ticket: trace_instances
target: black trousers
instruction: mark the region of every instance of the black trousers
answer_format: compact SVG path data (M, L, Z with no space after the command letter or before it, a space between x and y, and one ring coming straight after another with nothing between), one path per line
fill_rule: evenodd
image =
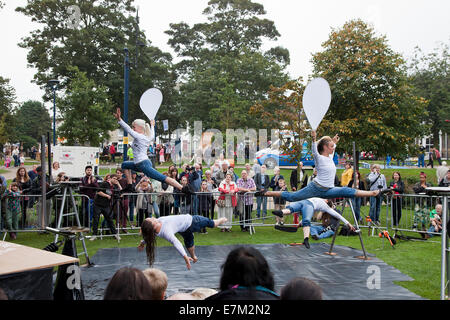
M400 198L393 198L392 201L392 207L393 225L396 226L397 226L400 221L402 213L402 199Z
M101 207L94 204L93 219L93 235L97 235L98 233L98 226L99 222L100 214L103 214L104 217L108 227L113 235L117 232L116 231L113 220L112 219L112 209L110 206L106 207Z

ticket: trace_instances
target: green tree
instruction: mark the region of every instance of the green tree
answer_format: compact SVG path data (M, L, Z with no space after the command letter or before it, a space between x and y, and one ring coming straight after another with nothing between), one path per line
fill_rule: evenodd
M323 77L329 82L332 94L331 106L320 126L318 135L323 134L333 135L338 132L342 138L338 146L338 151L352 152L352 141L356 141L357 150L372 151L380 157L389 154L396 157L414 153L413 147L415 138L423 135L426 128L421 121L426 113L426 102L421 98L415 96L406 74L406 65L400 54L394 52L387 43L385 36L376 36L373 29L361 20L353 20L344 24L342 28L332 31L328 39L322 45L323 51L313 54L312 60L313 66L313 77Z
M443 43L431 53L426 55L418 48L416 48L415 57L410 67L411 74L410 78L414 86L414 90L415 94L427 100L428 104L427 108L428 116L424 119L430 126L430 130L436 144L439 138L439 131L450 133L450 123L445 121L450 119L450 57L449 46Z
M230 127L247 127L260 128L260 122L248 116L249 109L254 102L263 99L270 85L280 85L286 82L288 78L284 70L289 62L289 54L288 50L278 47L263 52L261 48L263 39L276 40L279 34L272 21L260 17L265 14L263 5L247 0L211 0L203 13L208 17L208 22L195 24L191 27L185 23L170 24L170 30L165 32L170 36L169 43L182 59L176 66L181 81L180 102L187 121L202 120L205 127L211 127L223 130ZM233 118L224 119L224 114L232 112Z
M115 128L115 121L111 113L111 102L108 96L106 87L96 85L94 81L87 78L86 73L79 71L75 66L71 70L73 74L72 80L68 86L66 95L62 98L58 98L56 105L61 115L58 120L63 121L62 125L58 128L57 133L59 137L67 139L67 145L99 146L101 143L109 138L108 132Z
M15 94L15 90L9 83L9 79L4 78L0 76L0 146L8 142L17 142L12 140L16 139L15 138L15 131L14 120L13 116L12 116L16 97Z
M111 110L117 106L123 106L124 78L124 48L128 48L130 57L129 112L129 119L146 117L139 107L139 99L146 89L154 87L158 88L164 93L164 101L161 111L167 110L172 111L175 103L171 96L174 89L176 76L172 74L172 56L151 45L150 41L146 38L144 32L139 30L134 15L136 11L131 0L96 0L92 1L76 0L42 1L38 0L31 0L23 7L19 7L15 10L22 13L43 26L42 28L32 31L28 37L23 38L19 45L29 50L27 58L29 65L37 70L33 81L47 91L46 100L51 98L50 90L46 87L48 80L55 78L61 80L60 88L66 88L71 80L70 66L76 66L98 85L105 86L112 101ZM74 13L67 9L72 5L78 5L80 14L79 20L70 20Z
M23 146L24 150L38 144L42 135L44 135L52 129L52 125L51 118L48 111L42 103L38 101L33 101L29 100L21 105L15 113L14 115L15 119L17 136L22 143L23 141Z

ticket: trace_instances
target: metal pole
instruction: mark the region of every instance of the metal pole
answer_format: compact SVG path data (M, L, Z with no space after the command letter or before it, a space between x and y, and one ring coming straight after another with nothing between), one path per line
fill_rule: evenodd
M124 115L123 113L125 123L128 123L128 113L129 91L129 52L128 48L123 49L125 53L124 70ZM123 139L123 161L127 161L127 156L128 134L126 130L124 130Z
M443 209L442 220L443 218L442 227L442 238L441 261L441 300L445 300L445 294L447 281L446 276L448 265L447 257L449 249L447 247L447 229L448 207L448 197L446 193L443 198Z
M48 166L48 171L49 177L52 177L52 160L51 156L52 152L51 151L50 134L51 133L47 132L47 139L48 161L47 160Z
M53 144L55 147L56 143L56 83L53 87L53 102L54 106L53 118Z
M45 157L45 138L44 134L41 138L41 175L42 173L41 181L42 197L41 214L40 225L41 229L45 229L46 225L45 221L46 213L46 178Z

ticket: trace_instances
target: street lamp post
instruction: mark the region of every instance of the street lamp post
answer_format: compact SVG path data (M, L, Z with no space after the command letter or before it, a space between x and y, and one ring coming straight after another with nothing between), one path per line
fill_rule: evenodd
M48 81L48 85L52 88L53 92L53 144L55 147L56 143L56 90L58 85L60 81L55 79L53 79Z

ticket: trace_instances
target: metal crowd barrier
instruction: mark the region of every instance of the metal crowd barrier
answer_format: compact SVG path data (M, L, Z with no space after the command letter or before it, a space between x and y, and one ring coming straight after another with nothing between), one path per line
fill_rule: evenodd
M7 226L7 212L8 202L11 197L4 194L0 203L0 231L4 233L3 241L8 233L39 232L45 232L45 227L55 227L58 225L63 196L59 194L46 199L46 213L44 217L42 214L42 194L22 194L18 196L19 200L19 207L16 214L17 218L17 228L14 228L15 225ZM89 200L86 195L73 194L76 202L80 220L83 226L90 228L90 219L87 219L86 211L91 211ZM74 216L62 216L61 228L72 227L78 226ZM72 205L66 199L63 212L67 212L73 210ZM83 198L88 203L85 209Z

